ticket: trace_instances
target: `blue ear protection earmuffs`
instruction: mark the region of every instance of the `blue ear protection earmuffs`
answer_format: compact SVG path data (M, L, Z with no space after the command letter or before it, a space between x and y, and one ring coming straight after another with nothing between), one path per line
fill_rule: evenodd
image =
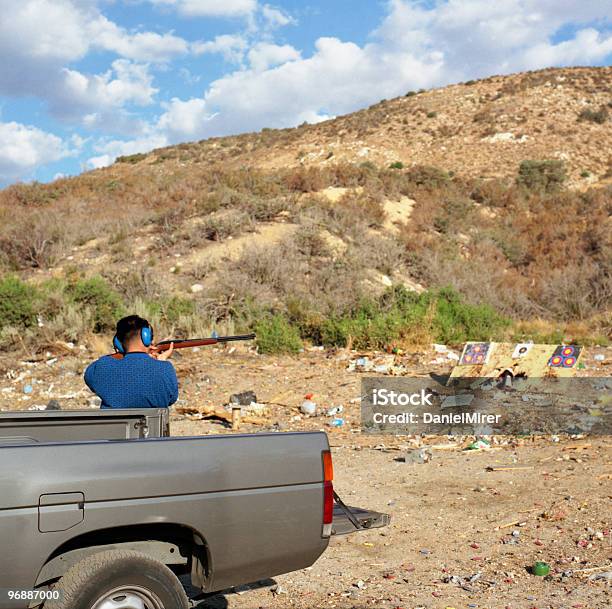
M153 342L153 331L150 326L146 326L140 329L140 334L141 340L144 346L147 347L151 346ZM117 352L125 355L125 349L123 345L116 334L115 334L113 338L113 345Z

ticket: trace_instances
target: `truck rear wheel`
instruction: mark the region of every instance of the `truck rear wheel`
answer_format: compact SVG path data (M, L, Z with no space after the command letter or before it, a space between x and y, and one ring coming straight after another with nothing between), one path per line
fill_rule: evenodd
M60 593L58 600L48 601L44 604L45 609L187 609L188 601L184 589L176 576L167 566L143 553L124 550L111 550L92 555L82 560L66 572L55 587Z

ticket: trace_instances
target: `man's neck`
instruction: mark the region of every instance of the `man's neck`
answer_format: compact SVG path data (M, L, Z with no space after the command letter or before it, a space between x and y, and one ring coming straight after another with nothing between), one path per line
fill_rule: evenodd
M141 343L134 343L126 345L126 353L145 353L145 354L149 352L149 349L146 347Z

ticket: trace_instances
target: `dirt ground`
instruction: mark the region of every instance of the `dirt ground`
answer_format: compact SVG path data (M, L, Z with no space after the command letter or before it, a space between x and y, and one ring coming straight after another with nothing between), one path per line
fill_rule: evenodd
M312 567L252 587L229 591L193 602L198 609L306 608L490 608L609 608L612 564L611 501L612 497L611 436L504 438L487 450L467 451L463 449L474 438L373 435L361 433L359 402L361 374L349 369L359 353L312 350L293 358L261 356L243 346L176 353L174 360L181 383L181 400L171 414L172 435L201 435L234 432L221 421L194 418L191 410L226 404L230 393L253 390L266 410L257 425L245 424L240 431L277 431L319 429L327 431L334 456L335 488L348 504L390 513L392 519L389 527L333 538L328 549ZM96 356L83 348L66 346L64 352L22 361L0 358L0 409L41 409L52 398L63 408L97 408L82 380L83 367ZM449 372L454 361L430 350L401 356L401 365L412 375ZM584 359L583 375L609 376L612 349L590 349ZM304 417L298 407L309 392L321 411L342 404L343 426L333 427L329 416ZM433 445L431 462L411 464L398 460L408 449L424 444ZM548 577L536 577L528 571L535 561L547 561L552 571ZM368 354L371 359L390 360L385 354ZM513 468L490 472L491 467L508 466ZM604 361L594 360L596 354L604 354Z

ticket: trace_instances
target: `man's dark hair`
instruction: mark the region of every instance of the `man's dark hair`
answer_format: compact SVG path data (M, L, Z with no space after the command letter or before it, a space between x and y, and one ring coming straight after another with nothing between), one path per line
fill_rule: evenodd
M151 327L147 320L137 315L130 315L118 320L116 327L116 335L120 342L125 345L125 343L130 341L134 337L139 336L142 328Z

